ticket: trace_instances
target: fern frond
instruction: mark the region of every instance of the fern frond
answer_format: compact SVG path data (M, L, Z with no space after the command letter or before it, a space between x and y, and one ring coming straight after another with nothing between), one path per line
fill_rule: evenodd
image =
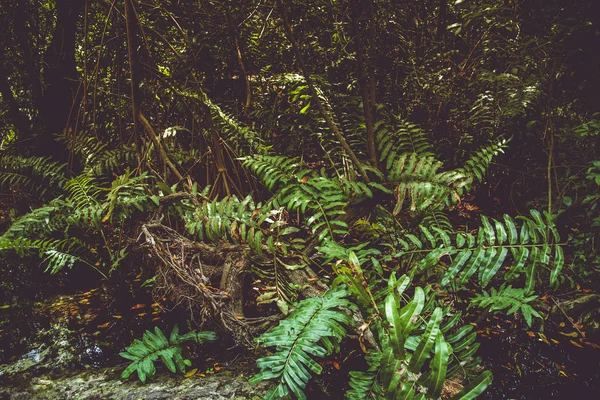
M464 165L456 170L463 175L471 178L469 184L464 187L464 191L468 191L471 187L471 183L476 180L482 182L483 178L486 173L493 158L504 151L507 146L508 140L504 139L498 140L498 142L481 148L471 155ZM461 190L459 194L463 194Z
M213 242L220 240L225 240L235 243L248 243L257 254L262 254L262 248L267 230L266 225L263 230L263 223L274 222L270 217L275 217L277 211L265 210L255 204L250 195L241 201L235 196L227 197L221 200L206 201L191 213L187 213L184 217L188 232L197 236L202 240L207 240Z
M245 126L236 119L227 113L210 99L207 94L200 90L193 92L190 90L180 90L174 89L175 93L187 99L192 99L197 101L207 107L220 134L238 153L263 154L267 154L269 149L265 144L260 134Z
M485 291L477 295L471 300L471 304L479 307L488 309L490 311L497 311L506 310L506 315L510 315L520 311L529 327L531 327L533 317L541 318L541 316L529 303L537 298L535 295L531 296L527 295L525 289L519 288L514 288L511 286L502 285L499 289L492 288L489 293Z
M139 379L144 383L155 375L156 369L154 362L160 358L166 367L173 373L179 372L185 373L186 367L191 365L190 361L183 358L181 343L192 340L202 344L205 341L212 341L216 340L216 335L212 332L193 332L183 335L179 335L179 330L176 324L168 339L158 327L155 327L154 332L147 330L144 334L141 340L137 339L120 354L123 358L133 361L121 374L121 379L127 379L133 372L137 372Z
M368 367L367 371L349 371L350 378L349 385L352 389L346 392L347 400L385 400L384 392L378 380L378 374L381 364L382 353L375 351L365 355L365 360L367 361Z
M134 167L136 163L136 154L134 146L130 145L123 145L113 149L106 149L88 162L86 171L87 169L96 176L101 176L114 171L122 171L128 168Z
M340 217L346 214L344 210L351 200L372 197L372 192L369 186L363 183L351 182L341 179L333 179L324 175L320 176L309 169L305 169L294 159L283 157L261 156L243 158L244 165L260 178L269 189L277 188L276 194L269 204L269 208L276 209L283 207L290 211L305 214L306 218L304 222L318 238L321 242L326 235L333 239L337 235L342 235L346 234L348 226Z
M437 172L443 164L431 156L420 157L415 153L405 153L394 160L393 164L389 173L388 179L394 182L398 182L395 192L397 202L393 214L398 214L407 200L409 204L410 211L441 208L452 197L457 195L457 191L468 184L469 180L466 176L457 171Z
M145 172L140 175L132 177L131 171L127 170L124 174L117 177L113 180L106 196L106 201L102 206L106 213L102 220L104 222L112 218L113 214L117 213L119 218L129 218L135 210L142 212L149 210L159 204L158 198L147 193L147 180L152 178Z
M7 238L22 238L34 236L41 237L64 227L68 213L66 203L61 199L56 199L43 206L39 207L20 217L15 221L11 225L2 237Z
M395 130L388 129L385 122L381 121L375 125L376 131L377 147L380 158L387 170L392 170L393 164L397 158L405 154L409 154L414 153L421 157L433 157L432 147L423 130L415 124L399 119L395 123Z
M291 181L295 178L298 179L299 165L298 160L294 158L290 158L282 156L255 155L250 157L244 157L240 158L244 167L249 169L269 190L273 190L279 184L284 185Z
M0 186L4 185L12 187L17 185L42 197L49 188L60 189L66 183L65 170L65 165L53 161L48 157L30 157L26 158L19 156L4 156L0 168Z
M260 336L256 341L266 347L275 347L275 354L257 360L257 365L261 371L250 380L251 384L264 380L277 380L277 386L269 391L264 398L271 399L278 399L289 395L290 391L300 399L306 399L303 390L311 377L311 373L320 374L323 368L312 358L317 357L322 358L332 353L337 347L346 334L344 326L351 325L352 319L340 308L352 308L350 301L345 298L349 293L340 288L326 292L322 297L306 299L298 303L298 308L294 311L276 327Z
M519 217L522 221L520 229L510 216L504 215L503 222L481 216L482 225L475 235L465 232L459 232L452 238L440 229L430 229L423 225L418 226L425 240L422 240L414 234L404 234L404 239L399 240L402 250L397 256L403 256L423 253L427 254L413 268L413 274L438 265L440 257L451 256L452 260L442 277L441 285L445 286L453 282L461 287L473 277L477 277L480 284L484 289L503 266L507 267L505 279L512 280L521 275L525 275L527 294L532 292L541 266L549 266L553 260L553 266L549 282L554 283L564 264L564 254L559 242L560 238L552 216L546 213L542 214L535 210L530 210L531 218ZM507 263L509 254L512 255L512 264Z

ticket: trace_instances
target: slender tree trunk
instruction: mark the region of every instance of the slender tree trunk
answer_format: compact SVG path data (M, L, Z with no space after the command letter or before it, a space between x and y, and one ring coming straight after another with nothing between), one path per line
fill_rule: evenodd
M141 147L142 141L138 132L139 128L139 122L143 123L147 133L160 156L160 144L150 124L140 112L140 104L142 96L140 88L140 84L143 74L142 64L139 62L137 50L139 46L138 32L138 23L134 7L133 0L125 0L125 15L127 38L127 42L128 58L130 71L130 89L133 129L133 137L138 165L141 169L144 164L144 159L141 153Z
M327 124L329 128L353 163L362 178L366 182L370 181L364 167L346 141L344 136L335 123L331 115L325 108L320 99L313 81L310 75L297 42L294 37L292 29L288 21L284 6L282 0L276 0L277 4L284 26L287 38L291 44L297 60L310 92L313 100Z
M37 139L34 148L34 153L41 155L52 155L56 160L67 161L67 149L55 140L54 135L73 129L76 112L72 112L76 107L80 97L77 92L79 84L79 75L76 68L75 53L75 45L77 24L84 5L84 1L78 0L56 0L56 8L57 14L56 25L50 45L44 56L44 82L46 86L40 105L40 114L45 126L44 132Z
M134 7L133 0L125 0L125 12L127 36L128 48L128 55L130 67L131 89L131 100L134 128L134 135L136 146L136 151L138 158L138 162L141 166L143 160L140 153L141 138L137 131L140 122L148 137L152 142L159 156L162 160L166 168L168 168L179 181L183 180L183 177L176 167L172 162L149 121L145 117L141 110L140 105L142 97L140 88L140 84L143 73L143 69L139 59L140 56L138 51L139 43L138 35L140 30L139 23Z
M445 34L447 22L447 1L449 0L440 0L439 2L438 19L437 36L438 40L442 40Z
M130 90L132 113L132 118L134 125L134 134L137 140L138 121L139 105L141 101L140 82L143 74L142 67L139 61L137 51L139 44L137 29L137 22L134 10L133 0L125 0L125 13L127 37L128 56L130 71L130 77L131 81Z
M245 83L245 103L244 108L247 112L251 105L251 89L250 80L246 70L238 38L238 33L237 29L232 20L229 10L225 10L226 18L231 31L234 42L238 64Z
M39 55L37 56L32 47L31 40L32 36L31 27L26 21L31 20L26 16L32 9L25 9L29 2L23 1L17 1L15 21L19 21L13 24L16 38L23 57L24 65L27 77L27 81L31 89L32 101L35 108L39 110L39 106L43 96L40 72L40 62Z
M354 41L356 50L357 60L358 80L362 99L367 138L369 159L372 166L378 167L378 160L372 114L373 110L373 103L371 98L370 83L371 79L368 75L364 57L360 21L361 13L365 14L365 4L360 0L352 0L352 24L354 32Z

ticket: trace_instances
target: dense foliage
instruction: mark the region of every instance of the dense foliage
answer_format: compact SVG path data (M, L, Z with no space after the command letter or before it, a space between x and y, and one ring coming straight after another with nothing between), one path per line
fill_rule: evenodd
M540 326L541 310L536 310L537 294L594 284L599 272L600 130L597 39L600 13L595 2L474 0L376 1L134 1L26 0L0 8L0 188L11 210L0 234L2 258L38 254L49 274L62 273L67 268L90 268L110 279L129 279L140 263L156 297L165 297L191 312L193 323L226 332L239 344L272 352L257 359L258 374L251 381L275 381L266 398L303 397L309 380L324 369L318 361L340 351L343 341L352 341L363 353L365 369L348 374L346 398L471 399L481 394L493 379L477 356L477 334L463 306L512 316L524 327ZM122 353L133 361L122 377L137 371L141 381L155 374L154 360L161 358L170 371L186 371L179 344L184 340L213 340L210 334L165 335L157 327ZM259 295L248 284L256 279L263 283Z

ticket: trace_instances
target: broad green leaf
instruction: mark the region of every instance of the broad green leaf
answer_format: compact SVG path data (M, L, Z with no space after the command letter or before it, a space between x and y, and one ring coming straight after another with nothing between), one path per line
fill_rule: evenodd
M506 214L505 213L503 217L508 230L508 236L509 244L513 245L517 243L518 236L516 227L511 217Z
M442 334L439 334L436 340L434 352L434 357L430 364L431 374L426 384L429 390L428 394L430 398L437 398L440 396L446 377L449 358L451 351L451 347L446 342Z
M506 231L504 227L500 222L495 219L493 219L496 231L497 241L498 239L498 245L503 245L507 239L507 235Z
M486 239L489 244L493 246L495 243L495 235L494 230L487 217L483 215L481 216L482 224L482 228L484 231Z
M426 359L427 359L436 339L440 332L439 325L442 318L442 309L438 306L434 311L428 323L425 331L421 337L421 340L417 348L411 357L408 367L409 370L416 373L420 371Z
M492 373L488 371L484 371L474 380L468 385L456 396L452 399L461 400L470 400L475 398L481 394L491 383L493 378Z
M502 265L508 253L508 249L504 247L500 249L497 255L486 267L482 275L481 284L484 288L488 285L491 280L496 274Z

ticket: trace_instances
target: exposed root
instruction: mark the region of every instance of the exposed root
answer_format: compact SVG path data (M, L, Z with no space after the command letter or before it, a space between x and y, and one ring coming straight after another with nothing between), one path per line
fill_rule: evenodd
M154 295L159 298L166 297L190 311L190 318L199 328L208 323L216 323L231 334L236 342L247 347L253 347L252 340L254 336L265 331L281 319L283 315L279 314L257 318L245 318L243 308L245 292L244 283L246 274L250 269L252 261L251 251L247 245L235 245L224 242L213 244L193 241L183 236L173 229L158 223L146 223L141 229L145 239L145 247L149 249L149 254L156 264L157 284ZM312 269L307 267L299 270L284 270L285 278L298 287L300 298L316 297L328 290L328 286L321 281ZM359 312L347 310L357 322L357 334L363 347L363 343L371 347L378 347Z
M201 327L207 323L217 323L232 334L238 342L250 342L253 330L245 321L243 310L244 292L243 288L244 272L248 270L250 265L250 254L247 246L233 245L227 243L209 244L189 240L173 229L158 223L147 223L141 228L145 238L145 245L150 251L150 256L156 260L157 278L156 296L169 298L190 311L191 320Z

